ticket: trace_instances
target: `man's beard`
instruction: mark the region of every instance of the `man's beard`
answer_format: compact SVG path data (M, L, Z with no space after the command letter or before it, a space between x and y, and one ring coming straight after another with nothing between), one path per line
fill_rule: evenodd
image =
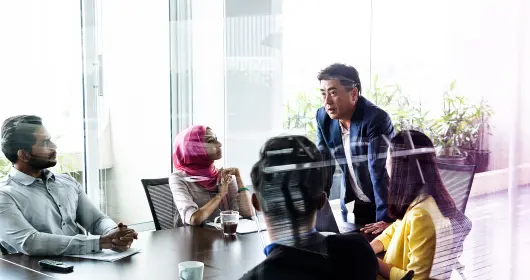
M31 155L31 157L28 162L28 164L32 169L36 170L40 170L52 167L56 165L57 163L57 161L56 160L51 158L45 159L46 158L37 157L33 155Z

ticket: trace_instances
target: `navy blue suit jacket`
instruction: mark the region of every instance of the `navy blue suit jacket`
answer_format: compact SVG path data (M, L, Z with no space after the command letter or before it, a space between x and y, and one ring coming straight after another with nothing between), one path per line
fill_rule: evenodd
M353 162L354 176L357 176L357 181L364 193L376 205L376 221L393 221L388 215L388 184L389 180L386 168L386 156L388 145L381 135L386 135L390 140L395 134L393 125L388 114L365 98L360 96L354 113L351 118L350 133L351 156ZM318 109L316 116L317 126L317 145L319 149L330 162L330 171L333 175L335 168L334 160L336 160L343 171L341 197L344 204L357 199L348 178L349 174L343 146L341 128L338 120L331 120L324 107ZM332 175L326 188L328 195L332 184Z

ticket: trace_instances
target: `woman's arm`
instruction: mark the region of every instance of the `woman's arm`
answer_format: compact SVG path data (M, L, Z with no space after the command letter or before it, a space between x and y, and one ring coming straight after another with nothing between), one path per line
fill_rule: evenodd
M384 246L382 242L376 239L374 239L370 244L375 254L376 254L380 253L384 251Z
M397 280L402 279L409 270L415 271L414 279L429 279L430 274L432 267L436 246L436 234L434 224L431 217L427 211L419 208L413 208L407 215L408 217L405 226L408 233L408 254L409 262L405 268L401 269L385 264L381 267L379 272L382 276L392 280Z
M389 226L378 236L373 240L370 244L375 254L377 254L386 251L391 240L398 225L403 221L399 220L398 220L394 222Z
M228 192L228 188L232 180L231 176L226 174L221 175L219 191L217 195L209 201L203 206L198 209L190 218L190 225L200 225L207 219L208 219L215 210L218 209L219 205Z
M393 266L384 262L384 261L378 258L378 265L379 269L378 270L378 274L385 279L390 279L391 269L392 271Z
M247 190L246 189L241 178L240 172L238 168L228 168L223 170L229 174L230 174L235 176L238 190L239 204L239 211L241 216L246 217L251 217L253 214L253 208L251 202L249 191Z
M199 208L193 199L188 190L186 183L176 174L172 174L169 181L170 188L172 192L174 201L180 216L183 220L185 224L195 225L199 225L211 215L218 207L227 192L229 182L225 182L226 188L221 187L218 194L203 206Z
M196 211L194 212L190 218L190 225L194 225L195 226L200 225L218 208L220 203L224 197L224 194L218 193L217 195Z

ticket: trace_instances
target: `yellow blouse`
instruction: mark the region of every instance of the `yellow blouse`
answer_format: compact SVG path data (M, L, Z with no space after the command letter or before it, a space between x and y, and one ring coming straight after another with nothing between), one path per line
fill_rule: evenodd
M376 239L383 243L385 252L384 262L393 266L390 273L390 280L400 280L410 269L415 272L414 279L431 279L432 275L441 275L448 272L441 272L437 269L432 269L437 255L447 255L445 248L451 247L452 239L452 233L450 220L441 213L434 199L430 196L421 196L413 203L413 207L408 209L402 220L397 220L391 225L380 235ZM446 265L439 265L450 271L451 267ZM436 273L430 270L437 270Z

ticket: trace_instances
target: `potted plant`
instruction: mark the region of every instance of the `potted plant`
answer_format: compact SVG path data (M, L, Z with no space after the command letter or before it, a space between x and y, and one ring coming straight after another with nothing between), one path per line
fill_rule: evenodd
M378 74L375 74L373 80L373 84L371 88L365 90L364 96L373 103L387 112L390 116L395 129L398 130L407 129L409 125L409 114L410 104L409 97L403 93L401 87L397 84L381 86L379 84Z
M459 148L460 139L462 139L467 126L470 125L469 110L469 103L465 97L454 93L456 83L454 80L450 85L449 89L444 92L442 114L440 118L436 120L433 126L433 133L432 138L437 149L437 155L440 162L452 164L465 164L466 154Z
M316 143L316 129L315 116L318 109L322 106L322 102L318 93L312 94L307 94L300 91L296 96L293 102L289 102L285 105L284 120L283 128L291 131L298 130L312 141Z
M477 165L476 172L486 172L489 164L489 157L491 152L488 148L485 139L489 135L491 135L490 130L490 126L488 120L493 114L493 110L486 101L482 99L478 105L475 105L470 108L469 119L470 124L464 128L459 148L467 154L466 163L469 164Z

